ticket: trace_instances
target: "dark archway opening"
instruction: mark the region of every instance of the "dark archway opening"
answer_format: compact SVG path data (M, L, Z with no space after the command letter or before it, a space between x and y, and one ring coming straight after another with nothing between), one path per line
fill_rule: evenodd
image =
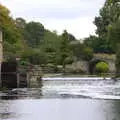
M16 75L17 69L17 63L15 62L3 62L1 66L1 84L2 82L1 86L7 88L17 88L17 73Z
M89 73L92 75L96 74L96 72L95 67L98 62L106 62L104 61L99 59L95 59L89 62Z

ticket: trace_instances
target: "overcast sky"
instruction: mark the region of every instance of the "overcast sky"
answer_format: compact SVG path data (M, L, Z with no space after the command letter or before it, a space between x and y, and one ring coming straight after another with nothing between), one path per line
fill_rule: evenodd
M10 10L13 17L22 17L26 19L28 21L33 21L31 20L38 21L44 25L45 27L46 28L53 31L54 30L55 30L59 33L63 33L61 32L65 29L70 33L72 33L75 37L79 39L82 38L87 37L91 34L95 34L95 30L96 28L93 23L94 19L94 17L98 15L99 14L99 10L103 5L105 0L0 0L1 3L6 6Z

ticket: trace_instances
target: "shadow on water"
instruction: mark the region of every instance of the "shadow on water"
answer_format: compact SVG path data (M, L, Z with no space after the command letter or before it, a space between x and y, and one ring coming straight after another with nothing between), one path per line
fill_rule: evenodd
M20 100L0 101L0 120L6 120L4 119L11 120L34 120L32 119L39 120L41 119L46 120L119 120L120 116L120 101L114 100L100 100L82 99L59 99L61 100L55 99L40 99L38 100Z
M42 91L41 88L18 88L20 89L15 89L9 90L2 92L2 95L0 96L0 100L9 100L24 99L40 99L42 95Z

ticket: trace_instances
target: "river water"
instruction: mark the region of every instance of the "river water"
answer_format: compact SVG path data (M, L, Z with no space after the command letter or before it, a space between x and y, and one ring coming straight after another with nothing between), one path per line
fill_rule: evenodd
M43 80L43 83L41 88L30 88L18 89L14 89L7 91L2 91L0 94L0 120L120 120L120 81L109 80L87 79L75 79L69 78L71 79L62 79L64 80L59 79Z

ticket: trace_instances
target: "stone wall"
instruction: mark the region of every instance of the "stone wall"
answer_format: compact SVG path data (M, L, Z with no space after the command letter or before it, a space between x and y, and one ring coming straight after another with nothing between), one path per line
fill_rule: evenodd
M103 61L107 63L108 63L109 67L109 73L115 73L116 71L115 63L116 57L113 53L112 55L106 54L94 54L94 56L92 60L90 61L82 61L84 60L77 61L70 65L66 65L66 71L70 72L71 71L76 71L77 73L77 70L79 74L80 72L80 71L87 74L91 72L89 71L90 69L90 64L92 63L93 64L92 67L95 67L96 63L101 62L99 61Z
M87 61L83 61L81 60L82 61L77 61L73 63L70 65L66 65L66 72L71 73L89 73L89 65Z
M37 65L36 65L32 66L32 67L28 73L27 72L28 76L28 83L29 85L28 86L32 88L41 87L42 86L42 82L40 78L43 76L43 72L42 71L41 66Z

